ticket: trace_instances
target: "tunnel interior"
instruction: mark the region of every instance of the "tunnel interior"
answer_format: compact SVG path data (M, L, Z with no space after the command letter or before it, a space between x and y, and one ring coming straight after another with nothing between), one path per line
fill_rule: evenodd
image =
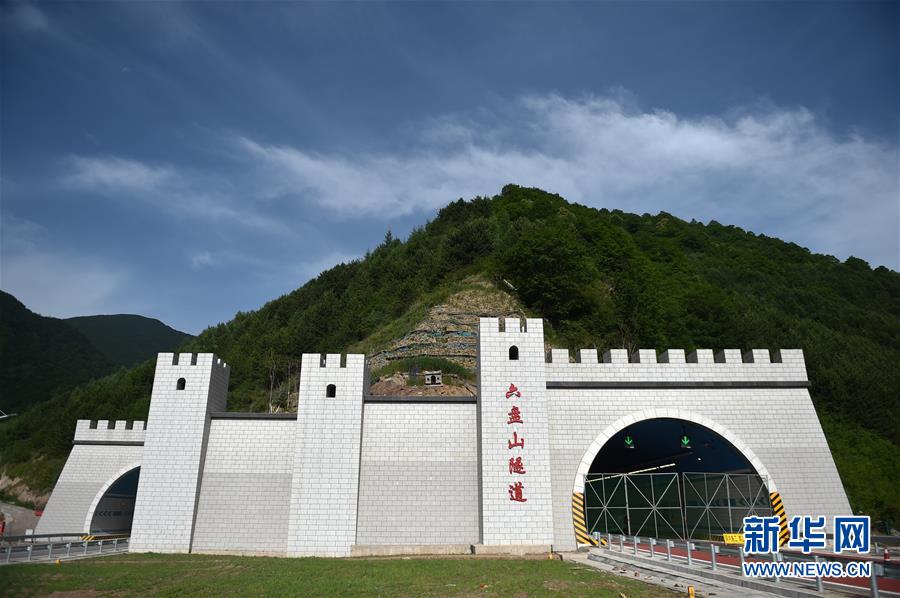
M641 421L622 430L611 438L596 456L589 471L589 477L607 473L673 473L696 472L735 473L756 473L751 464L737 449L717 433L696 423L682 420L661 418ZM682 441L685 435L688 440L687 445ZM630 435L631 443L625 442Z
M679 419L658 418L637 422L616 433L596 455L585 481L585 516L589 532L647 535L660 538L683 538L706 539L724 533L740 531L744 515L769 514L768 481L761 478L746 457L721 435L699 424Z
M97 505L90 524L90 533L95 535L114 534L130 534L132 525L136 495L140 473L140 467L129 471L116 480L107 490Z

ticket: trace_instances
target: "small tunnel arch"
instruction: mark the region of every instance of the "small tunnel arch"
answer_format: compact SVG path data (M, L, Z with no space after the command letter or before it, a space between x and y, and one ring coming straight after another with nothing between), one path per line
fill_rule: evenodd
M326 388L326 397L329 398L335 398L336 396L336 385L334 384L329 384Z
M513 345L514 346L510 346L508 353L509 357L509 360L519 360L519 350L517 346Z
M94 499L85 524L85 532L91 534L130 534L132 526L136 496L140 475L140 465L135 464L125 468L111 478Z
M184 378L179 378L176 384L176 390L185 390L186 386L186 379Z

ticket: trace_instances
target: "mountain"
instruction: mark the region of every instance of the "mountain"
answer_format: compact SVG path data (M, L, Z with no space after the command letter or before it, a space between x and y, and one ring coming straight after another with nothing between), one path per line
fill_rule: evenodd
M436 353L429 332L459 306L459 296L479 290L509 298L466 307L469 315L503 315L508 310L545 318L547 339L558 347L635 348L804 348L812 385L811 393L854 508L880 518L900 519L900 274L883 267L872 269L864 261L814 254L795 244L716 223L687 222L666 213L640 215L584 207L543 191L509 185L496 197L453 202L403 242L389 234L362 259L334 267L290 293L207 330L184 345L186 351L215 351L231 365L230 410L264 410L270 404L270 373L277 379L271 394L289 397L297 376L296 361L303 352L363 351L382 360L387 374L394 359L430 356L466 369L465 354ZM143 418L149 402L153 363L148 361L55 398L41 417L28 413L0 427L0 464L8 478L20 477L38 492L50 489L68 450L75 418Z
M138 315L119 314L117 315L99 315L68 318L64 321L83 334L109 360L115 364L130 367L155 356L158 352L172 350L192 336L171 328L159 320Z
M63 320L41 316L30 311L12 295L0 291L0 358L2 362L0 369L0 409L8 413L19 411L39 401L47 399L58 389L71 388L90 379L108 374L116 369L116 365L92 344L91 340Z
M42 316L31 311L11 294L0 291L0 356L4 360L0 372L0 409L8 413L22 410L36 403L51 398L56 391L69 390L89 380L109 374L122 366L131 367L155 356L160 351L172 350L192 336L169 327L158 320L136 315L101 315L60 319Z

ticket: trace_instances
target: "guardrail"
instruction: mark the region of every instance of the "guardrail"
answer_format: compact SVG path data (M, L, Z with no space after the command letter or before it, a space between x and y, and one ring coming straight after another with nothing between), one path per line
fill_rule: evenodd
M84 532L77 532L75 533L36 534L16 535L12 535L0 536L0 545L7 544L11 545L18 544L34 543L37 541L63 541L67 539L81 539L81 536L85 535Z
M33 544L38 541L43 540L47 542L53 541L62 542L68 539L89 540L107 540L128 538L130 534L86 534L83 532L75 533L35 534L8 536L0 536L0 545L5 544Z
M634 556L647 556L651 559L664 559L668 562L678 559L689 566L707 566L714 572L724 567L739 569L740 576L744 576L744 563L748 561L764 561L754 555L745 555L742 546L731 546L711 541L690 541L610 534L604 535L596 532L592 535L602 548L623 553L627 552ZM820 562L824 560L850 562L867 562L872 564L872 573L868 581L870 596L879 598L879 588L893 592L900 591L900 562L889 561L875 554L854 556L838 554L807 554L791 551L781 551L770 556L773 562ZM825 583L833 584L842 587L853 586L864 590L865 578L855 578L862 581L853 583L850 578L842 578L840 583L823 577L807 578L796 577L784 578L768 578L777 584L790 580L803 586L812 587L821 592Z
M5 549L0 549L0 564L6 564L23 562L59 560L127 551L129 542L129 537L104 537L84 535L67 534L59 535L41 535L50 538L70 537L75 536L78 540L39 543L35 542L23 542L16 544L9 543ZM28 539L35 536L23 536Z

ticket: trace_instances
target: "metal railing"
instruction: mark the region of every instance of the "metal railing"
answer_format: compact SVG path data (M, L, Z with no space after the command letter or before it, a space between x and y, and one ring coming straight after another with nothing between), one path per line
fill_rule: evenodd
M16 535L8 535L0 536L0 545L9 545L33 543L40 541L49 542L63 542L69 540L81 540L82 536L87 535L83 532L75 533L34 534Z
M650 559L663 559L667 562L677 561L690 567L709 567L713 572L725 568L738 569L740 576L744 575L744 563L750 560L759 561L764 559L746 556L742 546L731 546L709 541L670 539L660 539L644 536L627 536L619 534L593 532L593 536L602 549L642 557L646 555ZM870 595L875 598L879 597L879 579L900 580L900 563L878 559L877 545L871 557L853 557L837 554L821 555L789 551L783 551L771 555L771 560L777 562L819 562L823 560L850 562L870 562L872 573L868 583ZM826 581L821 577L809 578L797 577L783 578L766 578L776 584L791 582L807 587L812 587L821 592L825 583L845 588L851 587L851 584Z
M30 542L9 543L4 549L0 549L0 564L39 561L51 561L128 551L129 537L105 537L83 536L90 539L81 539L82 535L78 535L76 540L38 543ZM62 535L41 535L48 538L71 537L75 534L64 534ZM14 538L35 538L35 536L17 536Z

